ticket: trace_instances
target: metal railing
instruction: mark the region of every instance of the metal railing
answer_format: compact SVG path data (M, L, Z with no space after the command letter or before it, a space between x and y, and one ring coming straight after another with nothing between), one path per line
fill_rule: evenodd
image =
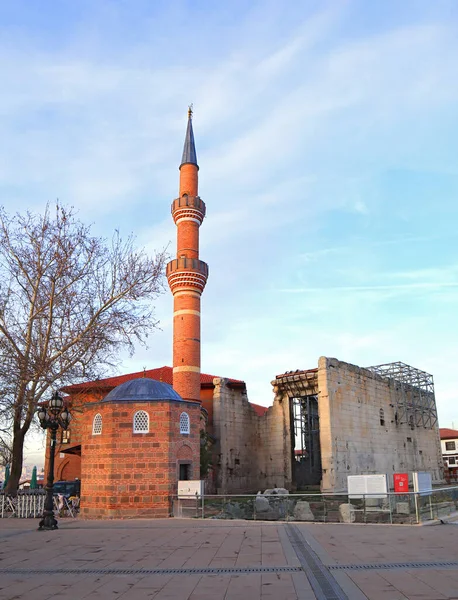
M345 493L330 494L322 493L255 495L222 495L182 496L173 498L173 516L178 517L213 519L237 519L271 521L294 521L331 523L335 522L356 523L418 524L437 519L446 518L458 511L458 486L434 489L430 492L421 492L374 494L349 495Z
M44 509L46 494L44 490L36 490L32 491L18 491L16 496L7 495L0 492L0 518L38 518L42 516ZM64 497L60 497L57 495L53 497L54 509L58 517L75 517L79 510L79 498L76 503Z

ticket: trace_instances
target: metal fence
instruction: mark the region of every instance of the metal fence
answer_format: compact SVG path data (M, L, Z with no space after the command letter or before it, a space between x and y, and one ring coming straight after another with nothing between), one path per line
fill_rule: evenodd
M44 490L35 490L33 491L18 491L17 495L13 496L0 493L0 518L38 518L43 515L46 494ZM53 497L54 509L60 517L75 517L78 512L79 506L79 502L76 503L64 497L56 496Z
M448 517L458 511L458 486L435 489L426 493L399 493L351 495L345 494L318 494L236 495L181 496L173 498L173 516L178 517L214 519L238 519L272 521L291 521L340 523L383 523L416 524Z

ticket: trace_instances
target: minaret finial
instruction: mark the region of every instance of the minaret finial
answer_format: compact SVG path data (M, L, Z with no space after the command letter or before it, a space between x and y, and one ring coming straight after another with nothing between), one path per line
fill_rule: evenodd
M193 103L191 103L188 107L188 119L191 119L193 114Z

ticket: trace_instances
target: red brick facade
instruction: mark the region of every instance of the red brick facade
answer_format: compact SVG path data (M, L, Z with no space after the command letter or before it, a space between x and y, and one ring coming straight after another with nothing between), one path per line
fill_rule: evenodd
M180 463L190 463L189 477L199 479L200 457L200 407L199 403L159 401L155 402L115 403L99 403L87 405L84 416L82 483L81 512L85 518L148 516L153 517L168 517L171 512L171 497L176 494ZM133 428L134 416L137 411L145 411L149 417L149 433L135 433ZM190 434L180 434L180 416L184 411L190 419ZM98 414L102 417L102 429L100 434L93 434L94 417Z
M207 211L205 205L198 195L198 171L192 127L192 110L188 114L188 125L180 173L179 197L172 202L172 215L177 228L177 256L167 266L167 276L169 285L174 297L173 364L173 387L183 399L200 400L200 370L201 366L200 331L200 298L208 278L208 265L199 259L199 228Z

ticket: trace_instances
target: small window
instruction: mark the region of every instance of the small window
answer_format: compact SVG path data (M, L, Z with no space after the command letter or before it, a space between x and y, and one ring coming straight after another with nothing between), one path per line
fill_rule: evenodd
M133 425L133 433L149 433L149 416L147 412L143 411L139 411L134 414Z
M385 411L381 408L379 412L380 421L380 425L383 426L385 425L384 412Z
M180 434L189 434L190 432L190 421L189 417L187 413L183 412L180 416Z
M454 457L448 457L448 461L449 465L455 465L456 463L456 458Z
M445 442L445 447L446 451L455 451L456 449L456 445L455 441L450 441L452 442Z
M102 432L102 415L100 414L96 414L93 421L93 426L92 431L93 435L100 435Z

